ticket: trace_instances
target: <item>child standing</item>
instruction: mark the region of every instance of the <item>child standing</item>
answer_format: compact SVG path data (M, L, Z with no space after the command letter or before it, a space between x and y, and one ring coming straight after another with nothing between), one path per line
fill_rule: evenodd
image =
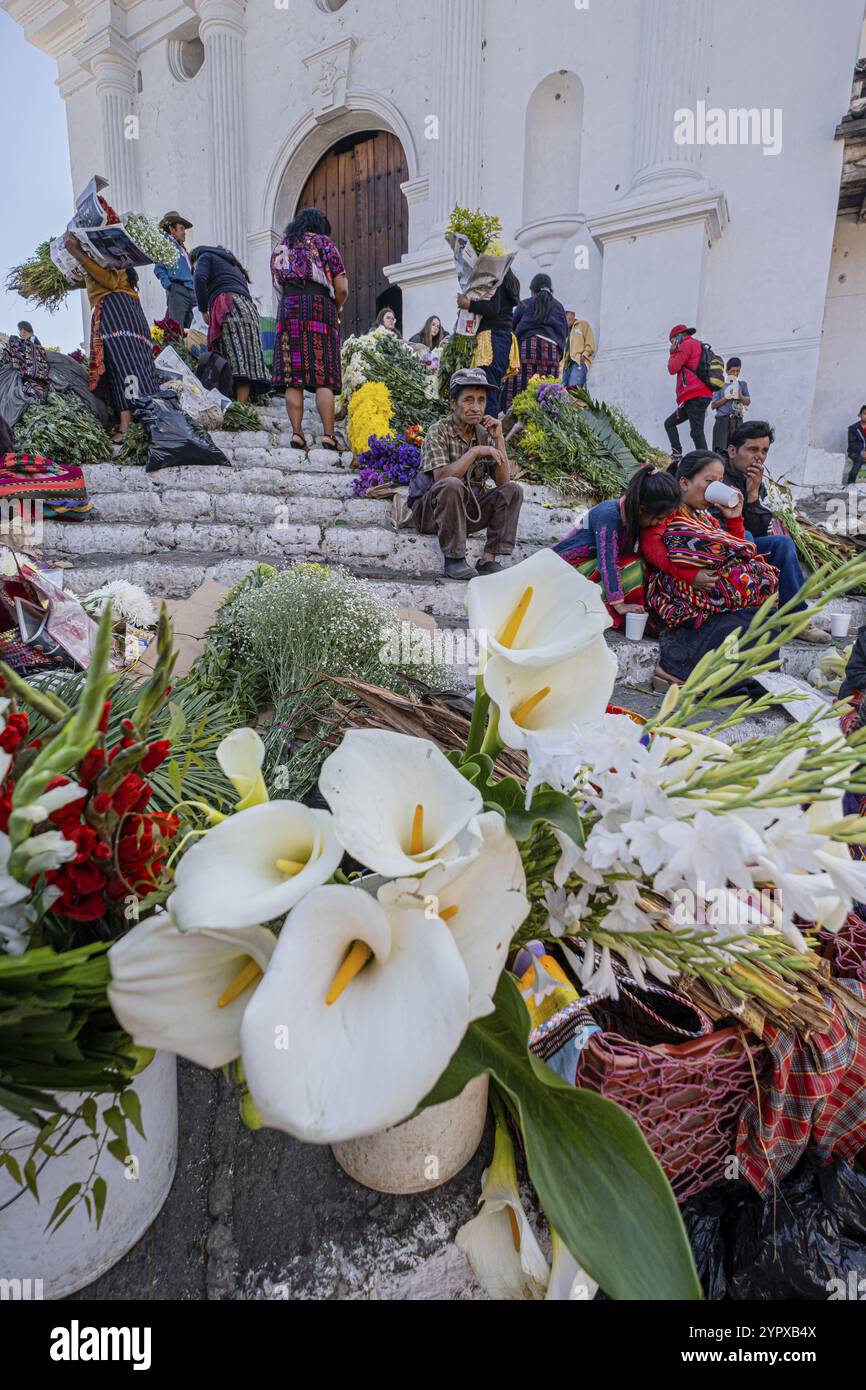
M741 377L742 363L738 357L731 357L726 364L726 385L714 393L709 407L715 412L712 445L713 451L721 454L726 460L729 435L743 422L746 408L751 404L748 385Z

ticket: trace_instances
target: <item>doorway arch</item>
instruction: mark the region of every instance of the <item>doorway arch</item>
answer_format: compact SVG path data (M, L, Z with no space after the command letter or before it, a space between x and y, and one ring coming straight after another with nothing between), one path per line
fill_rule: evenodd
M349 298L342 312L343 337L368 331L376 316L377 308L390 288L382 267L398 262L409 249L408 206L400 185L410 178L406 157L400 140L389 131L368 129L355 132L334 143L319 160L302 187L295 211L304 207L319 207L331 222L333 240L343 256L349 281Z

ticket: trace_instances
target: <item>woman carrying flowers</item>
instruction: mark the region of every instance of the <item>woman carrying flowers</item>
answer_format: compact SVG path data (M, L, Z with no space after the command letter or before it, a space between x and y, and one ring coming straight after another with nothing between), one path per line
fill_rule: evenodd
M616 628L623 627L625 614L645 611L645 566L639 554L642 532L670 516L680 506L680 492L674 478L648 463L634 475L623 497L602 502L589 511L583 524L551 548L593 582L601 583L606 605Z
M152 344L146 318L140 304L137 273L134 269L114 270L104 267L86 255L78 239L71 233L67 233L64 242L66 249L82 267L85 277L85 286L92 312L89 386L92 392L96 390L103 375L107 376L112 402L120 417L119 430L113 441L119 444L132 422L131 401L156 393L158 386L153 365Z
M733 506L714 505L724 518L723 526L707 507L706 492L711 483L723 480L724 465L719 455L703 449L684 456L675 474L681 496L681 506L663 521L646 529L642 537L642 554L652 569L647 589L648 604L663 625L656 681L661 687L684 680L705 653L719 647L733 630L747 628L761 604L778 590L778 573L758 554L754 543L746 537L742 515L743 499L739 493Z
M271 265L274 288L279 297L273 371L273 385L285 390L286 405L293 432L292 447L307 448L302 430L304 390L314 391L324 430L322 443L326 448L337 449L334 433L334 395L341 391L339 310L348 298L348 281L342 256L330 238L331 224L319 209L302 209L290 224L272 256Z

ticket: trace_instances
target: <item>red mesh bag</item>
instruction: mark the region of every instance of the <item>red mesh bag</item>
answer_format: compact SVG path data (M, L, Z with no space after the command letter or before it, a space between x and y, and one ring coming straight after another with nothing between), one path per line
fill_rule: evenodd
M853 978L866 986L866 920L857 913L852 911L843 926L837 933L822 933L822 939L825 945L825 955L831 961L834 974L840 979Z
M744 1035L739 1028L729 1028L681 1043L646 1045L606 1031L594 1034L583 1048L577 1066L576 1083L617 1102L632 1114L669 1179L679 1203L726 1178L726 1162L735 1155L738 1118L744 1100L755 1095L753 1067L759 1076L765 1056L762 1047L753 1043L751 1062Z

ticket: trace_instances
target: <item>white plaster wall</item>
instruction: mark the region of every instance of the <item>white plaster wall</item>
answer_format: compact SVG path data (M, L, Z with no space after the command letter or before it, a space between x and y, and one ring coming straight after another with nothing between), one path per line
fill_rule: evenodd
M866 400L866 350L864 346L864 329L866 325L866 224L858 224L853 215L837 219L828 285L810 441L817 448L833 452L845 452L847 445L847 426L856 419L860 407Z

